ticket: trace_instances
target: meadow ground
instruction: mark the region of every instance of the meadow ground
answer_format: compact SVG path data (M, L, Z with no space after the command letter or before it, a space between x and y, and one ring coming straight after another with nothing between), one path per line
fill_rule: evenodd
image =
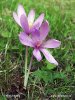
M63 95L67 95L67 97L59 97L60 100L70 100L70 96L71 94L71 98L75 98L75 0L1 0L0 3L0 87L1 95L7 93L10 89L12 85L13 84L14 84L18 87L24 88L22 86L23 82L24 68L24 62L25 48L19 41L18 35L20 31L23 31L21 29L15 22L12 15L14 10L15 12L19 3L20 3L24 6L25 10L27 13L33 8L36 12L36 19L43 11L45 15L45 20L46 18L49 22L50 28L51 29L49 33L48 38L53 38L57 39L61 41L61 45L59 48L55 49L51 49L50 52L52 53L59 63L59 66L56 67L51 64L48 63L43 55L43 59L41 62L37 62L35 58L34 59L30 75L29 80L28 87L26 91L25 92L25 96L27 99L28 100L45 100L46 98L49 100L50 96L52 95L56 95L56 98L51 97L52 100L56 100L60 94ZM32 49L29 49L29 56L28 60L29 62L32 50ZM2 96L0 97L1 99L2 97Z

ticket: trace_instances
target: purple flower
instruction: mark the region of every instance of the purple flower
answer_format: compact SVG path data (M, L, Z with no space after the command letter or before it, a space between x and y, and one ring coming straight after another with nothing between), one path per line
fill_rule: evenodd
M56 48L60 46L61 42L57 40L53 39L49 39L47 42L45 39L47 37L49 30L49 25L47 21L46 21L41 25L40 30L36 30L32 33L32 37L30 37L26 34L23 32L22 31L19 35L20 42L24 45L29 46L34 48L33 53L33 54L38 61L39 61L43 58L42 57L40 52L42 52L47 60L51 63L56 64L54 65L58 65L58 63L50 53L47 49L46 51L46 48Z
M33 9L31 10L30 11L28 15L29 16L27 16L25 11L22 5L19 4L18 6L17 13L15 12L13 12L13 16L15 20L17 23L18 24L21 26L25 33L29 35L34 29L38 29L41 25L44 19L44 14L42 13L34 22L35 16L35 11Z

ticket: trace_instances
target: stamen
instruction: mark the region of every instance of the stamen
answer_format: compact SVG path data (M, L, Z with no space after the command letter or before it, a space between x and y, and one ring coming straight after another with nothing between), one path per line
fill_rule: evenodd
M38 41L36 45L37 48L41 46L41 41Z

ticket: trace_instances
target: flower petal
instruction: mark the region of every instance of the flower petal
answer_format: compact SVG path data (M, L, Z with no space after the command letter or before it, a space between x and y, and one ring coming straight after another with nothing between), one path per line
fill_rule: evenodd
M50 39L44 43L43 46L45 48L56 48L60 46L61 42L57 40L53 39L50 40Z
M20 20L21 15L27 16L26 15L25 11L22 5L20 3L18 6L17 13Z
M49 26L48 21L46 21L41 25L40 30L40 36L41 40L44 40L48 34L49 30Z
M26 33L22 32L19 34L19 39L22 44L28 46L33 47L32 40Z
M41 49L41 51L44 55L47 60L51 63L56 64L54 65L58 65L58 63L50 53L49 51L45 49Z
M40 61L42 58L40 51L38 49L34 49L33 54L38 61Z
M33 26L34 27L37 29L40 27L44 19L44 14L42 13L37 19L34 23Z
M29 34L29 27L27 17L25 15L21 15L20 22L25 33Z
M21 27L20 20L15 12L13 12L13 17L17 24L19 24Z
M35 42L40 41L40 31L36 29L32 32L32 40Z
M29 24L33 24L35 16L35 11L33 9L29 12L28 17L28 22Z

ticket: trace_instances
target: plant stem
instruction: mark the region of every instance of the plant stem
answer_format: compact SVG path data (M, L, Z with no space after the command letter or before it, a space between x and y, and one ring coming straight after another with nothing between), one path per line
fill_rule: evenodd
M26 89L27 83L27 64L28 52L28 47L26 47L25 60L25 67L24 80L24 86Z
M26 47L26 51L25 58L25 70L24 81L24 85L25 89L26 89L28 81L30 71L32 63L33 58L33 54L31 57L30 63L28 68L27 69L27 64L28 52L28 47Z
M28 70L27 75L26 81L28 84L28 80L31 67L33 58L33 54L31 57L31 58ZM27 84L26 83L26 85L27 85Z
M27 79L28 82L28 79L30 71L32 64L33 59L33 55L32 54L31 58L28 70Z

